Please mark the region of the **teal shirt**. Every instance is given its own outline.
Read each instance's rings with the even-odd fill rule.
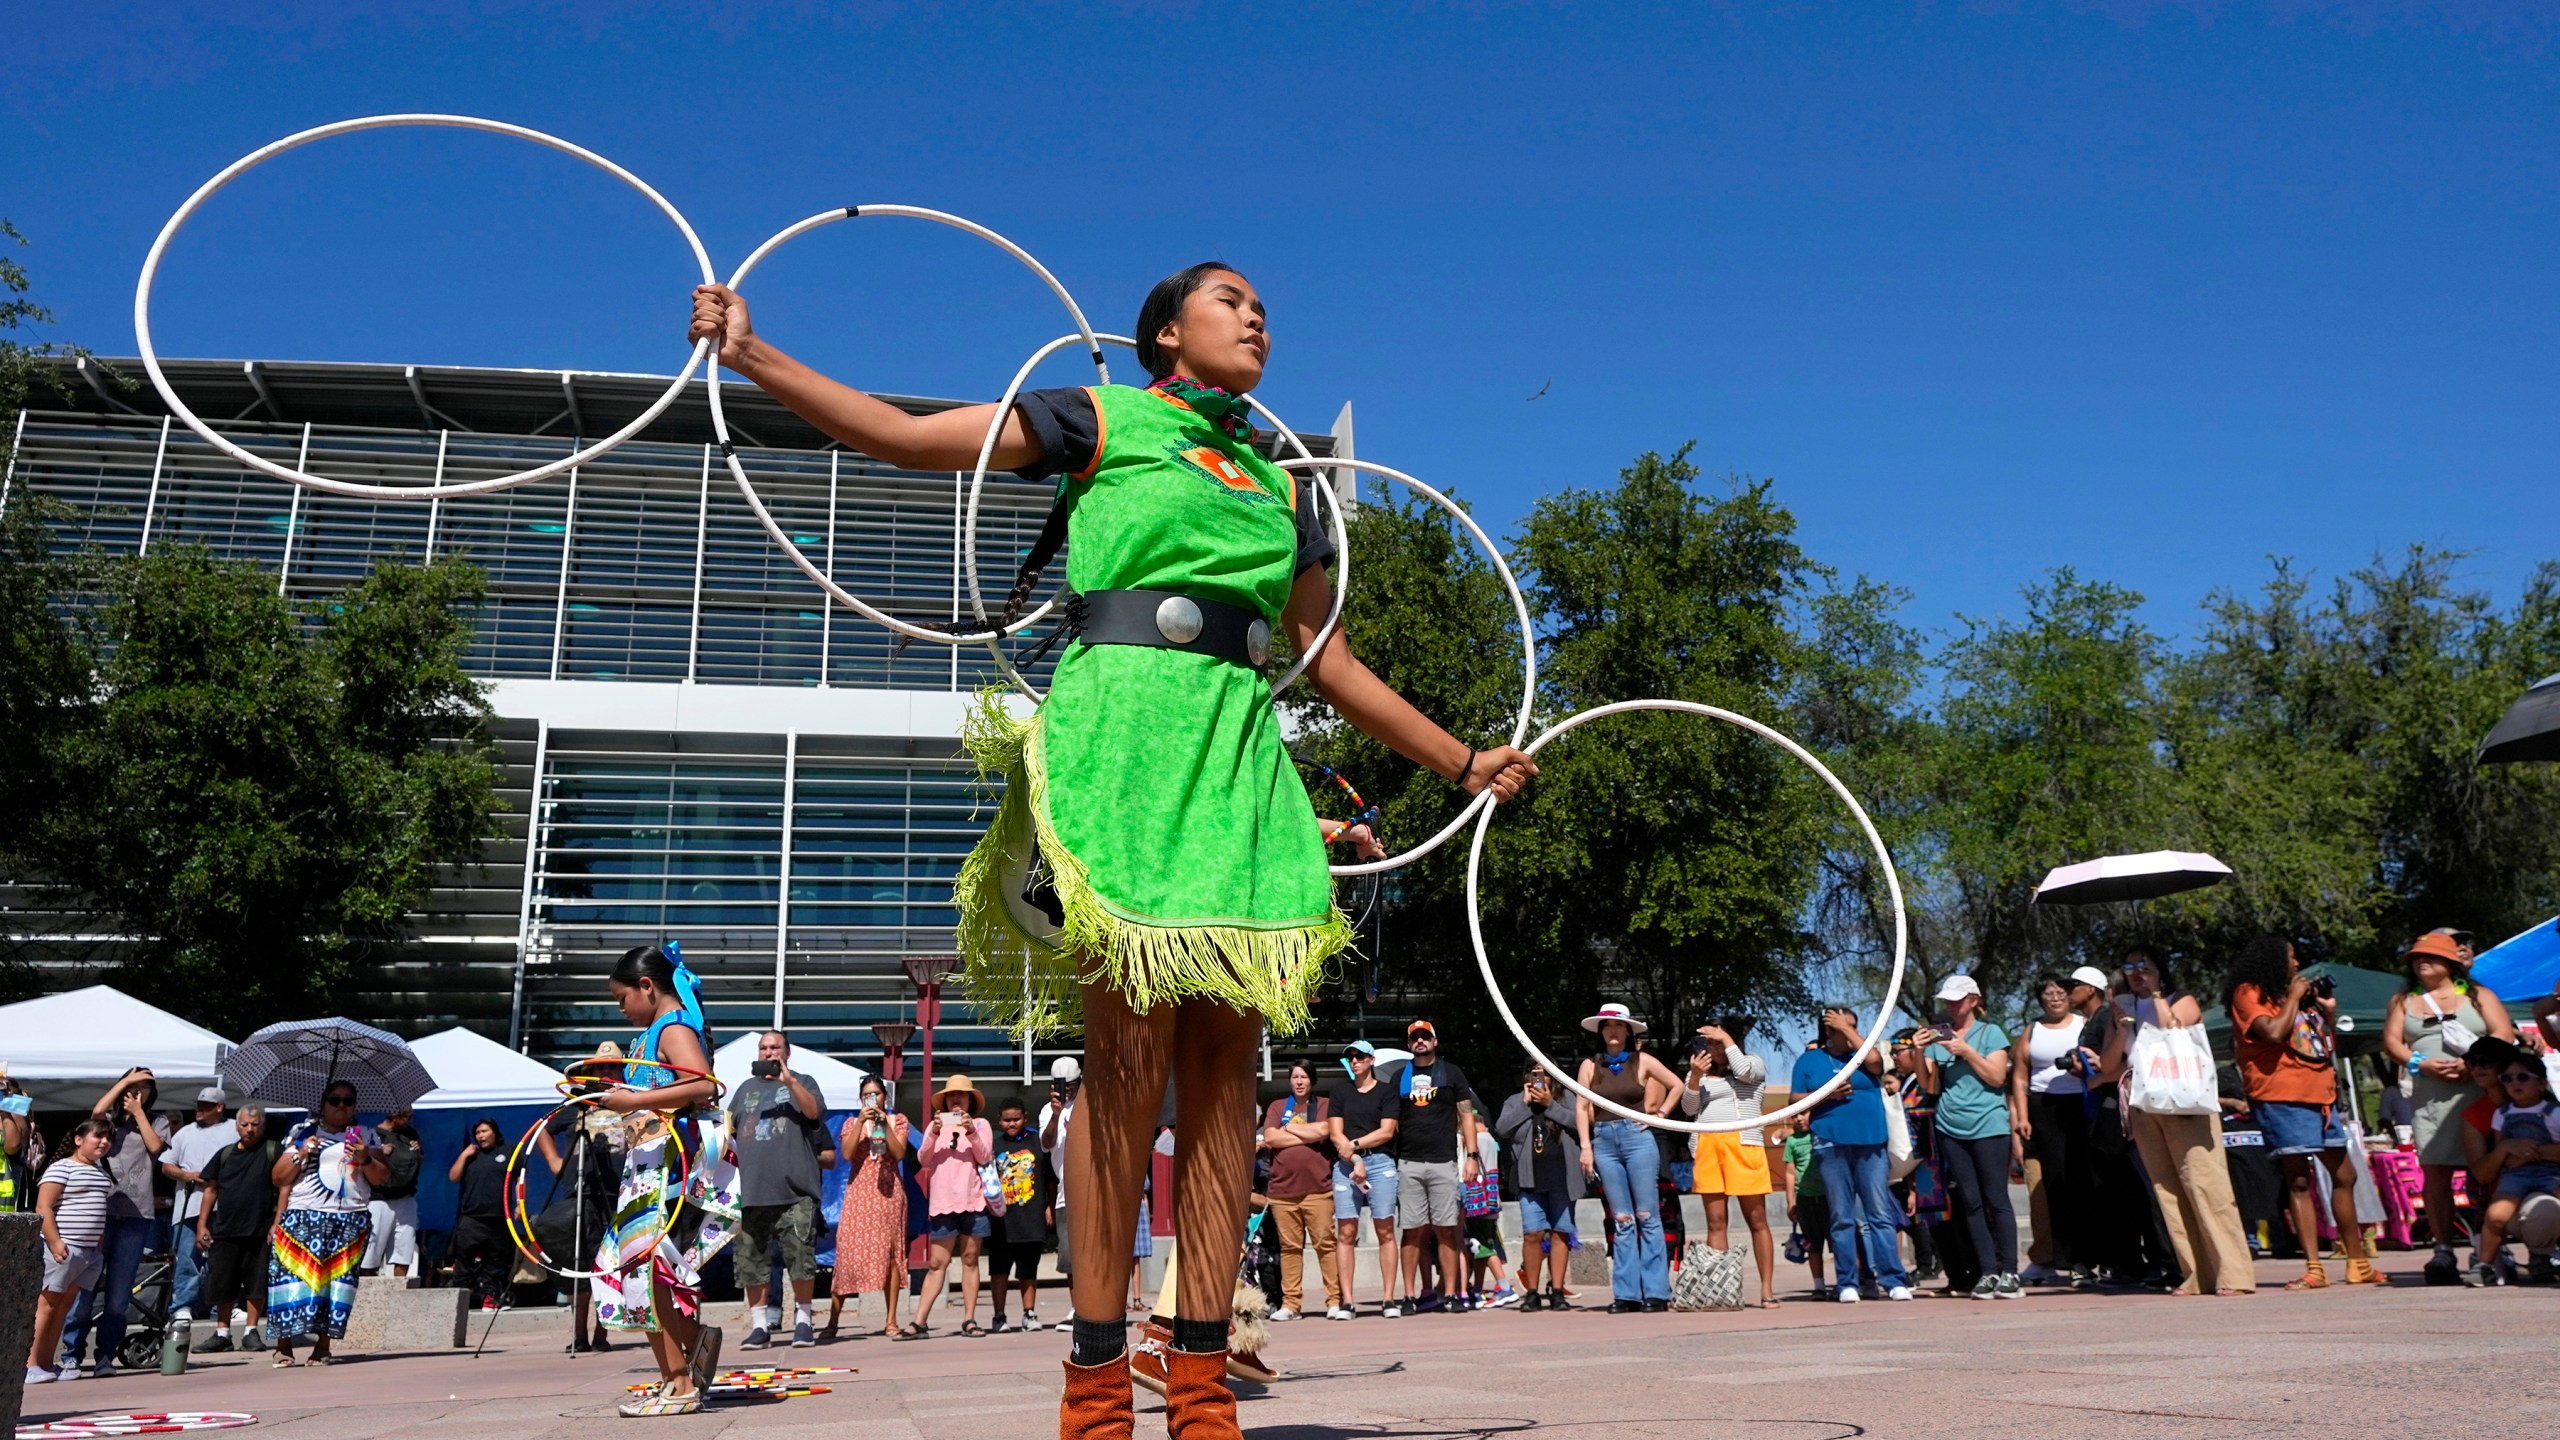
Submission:
[[[1813,1136],[1799,1131],[1782,1141],[1782,1159],[1793,1168],[1795,1178],[1794,1193],[1800,1199],[1827,1197],[1818,1168],[1813,1158]]]
[[[1976,1140],[2009,1134],[2011,1127],[2006,1092],[1986,1085],[1970,1066],[1958,1061],[1944,1045],[1931,1045],[1925,1053],[1939,1068],[1940,1088],[1935,1125],[1937,1133],[1956,1139]],[[2011,1040],[1999,1027],[1987,1021],[1977,1020],[1963,1038],[1978,1053],[1988,1056],[2009,1046]]]

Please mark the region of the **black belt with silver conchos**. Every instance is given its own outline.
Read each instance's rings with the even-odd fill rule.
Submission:
[[[1203,654],[1256,670],[1271,658],[1271,625],[1255,610],[1177,592],[1152,590],[1104,590],[1069,593],[1065,602],[1065,633],[1090,645],[1137,645]]]

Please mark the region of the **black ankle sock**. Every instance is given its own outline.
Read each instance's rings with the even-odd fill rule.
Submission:
[[[1081,1368],[1107,1364],[1122,1357],[1127,1352],[1127,1323],[1125,1319],[1096,1321],[1077,1316],[1073,1320],[1071,1361]]]
[[[1195,1320],[1177,1317],[1172,1321],[1173,1349],[1190,1354],[1220,1353],[1228,1349],[1230,1322],[1226,1320]]]

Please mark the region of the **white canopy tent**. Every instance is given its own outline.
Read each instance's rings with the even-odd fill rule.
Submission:
[[[831,1112],[860,1110],[860,1083],[870,1073],[795,1044],[791,1047],[787,1067],[806,1076],[818,1086],[823,1107]],[[749,1078],[762,1031],[747,1031],[718,1048],[713,1055],[714,1075],[730,1092]]]
[[[129,1069],[140,1065],[154,1072],[162,1108],[186,1108],[199,1089],[219,1083],[219,1062],[236,1046],[225,1038],[104,984],[0,1006],[0,1063],[40,1107],[84,1109]]]
[[[479,1109],[523,1105],[553,1105],[561,1099],[562,1073],[466,1028],[459,1026],[412,1041],[411,1047],[436,1083],[436,1088],[414,1102],[417,1109]]]

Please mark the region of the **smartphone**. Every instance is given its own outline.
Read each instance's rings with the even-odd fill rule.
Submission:
[[[781,1061],[759,1060],[752,1061],[751,1074],[753,1078],[769,1080],[779,1078],[781,1071]]]

